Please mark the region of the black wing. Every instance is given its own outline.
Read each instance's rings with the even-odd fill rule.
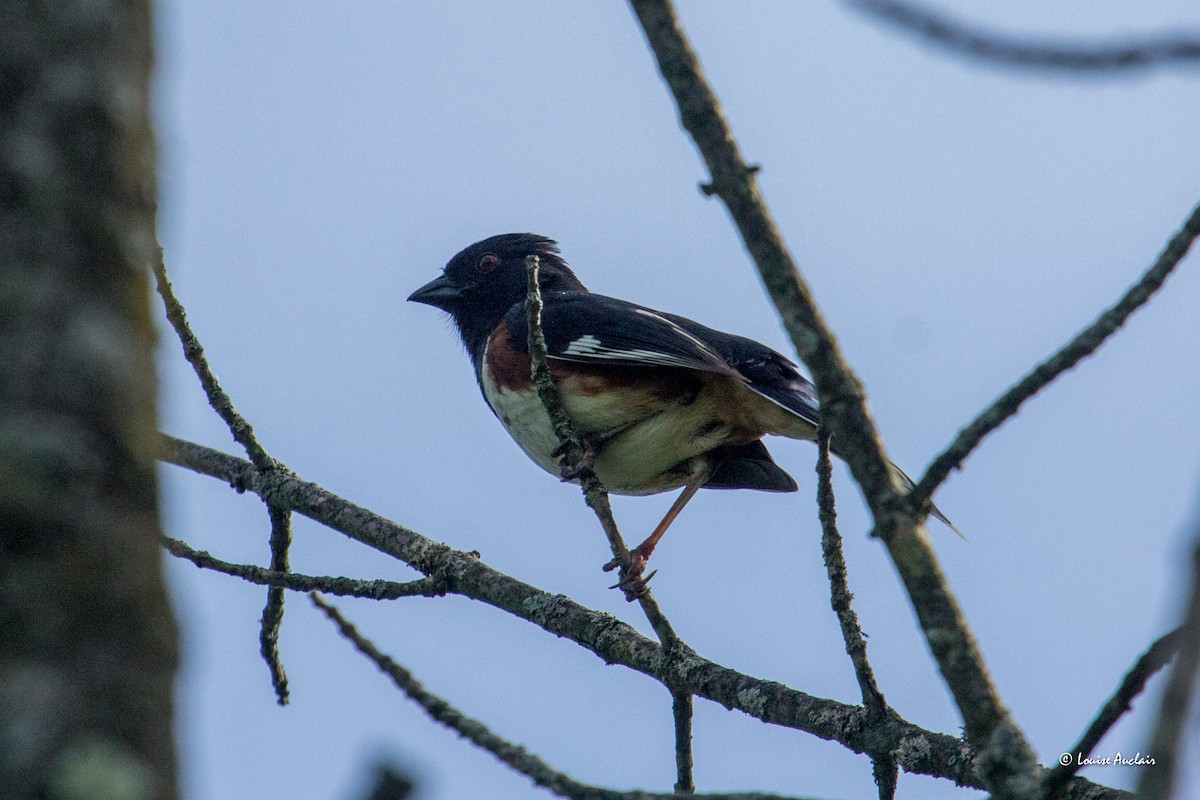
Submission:
[[[730,366],[745,378],[750,389],[814,425],[818,425],[820,419],[819,402],[815,387],[799,371],[794,363],[778,352],[754,340],[708,328],[687,318],[665,313],[661,315],[678,325],[719,355]]]
[[[561,360],[617,366],[645,366],[676,367],[730,375],[737,373],[719,353],[668,315],[621,300],[591,293],[547,293],[543,298],[542,326],[549,356]],[[527,349],[528,328],[523,304],[516,304],[504,318],[514,346],[522,351]]]
[[[751,339],[711,329],[689,319],[598,294],[583,292],[546,293],[542,321],[549,356],[557,359],[618,366],[655,366],[678,367],[741,377],[751,390],[816,426],[819,421],[818,399],[814,386],[800,374],[795,364],[778,352]],[[523,304],[516,304],[505,317],[515,347],[527,350],[527,323]]]

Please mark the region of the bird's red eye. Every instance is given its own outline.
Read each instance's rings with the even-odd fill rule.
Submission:
[[[491,273],[501,262],[500,258],[495,254],[489,253],[481,257],[477,265],[477,270],[482,273]]]

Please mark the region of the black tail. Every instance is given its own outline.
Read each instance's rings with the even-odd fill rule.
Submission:
[[[703,487],[713,489],[751,489],[773,492],[794,492],[799,488],[790,475],[775,463],[761,439],[746,445],[724,448],[713,456],[722,459]]]

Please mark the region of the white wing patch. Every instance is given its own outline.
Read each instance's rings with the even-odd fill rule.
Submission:
[[[599,339],[594,336],[589,334],[576,339],[569,343],[563,355],[574,355],[585,356],[594,355],[599,349],[603,349]]]
[[[725,361],[703,342],[672,321],[646,309],[636,308],[634,312],[648,317],[670,328],[673,333],[686,340],[695,347],[698,352],[697,357],[680,356],[655,350],[614,348],[605,346],[597,336],[590,334],[583,335],[571,341],[558,357],[566,359],[574,358],[580,360],[594,359],[605,360],[615,359],[649,365],[682,367],[695,369],[704,356],[714,365],[721,365]]]

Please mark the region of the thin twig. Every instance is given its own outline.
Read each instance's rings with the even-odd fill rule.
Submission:
[[[879,758],[872,758],[872,769],[873,779],[876,784],[879,800],[894,800],[898,784],[899,774],[899,767],[895,756]]]
[[[822,530],[822,552],[830,583],[831,606],[838,618],[846,650],[852,661],[869,724],[880,727],[893,713],[877,684],[867,656],[865,638],[852,605],[853,596],[848,586],[841,536],[837,528],[828,432],[823,427],[818,430],[818,459],[817,463],[818,485],[818,512]],[[894,756],[872,757],[873,773],[881,800],[894,799],[898,776],[898,770]]]
[[[532,623],[554,635],[574,641],[609,664],[620,664],[655,680],[740,711],[769,724],[802,730],[823,739],[834,741],[855,752],[882,756],[890,752],[878,746],[879,731],[868,731],[865,710],[731,670],[690,651],[668,657],[663,647],[613,617],[583,607],[564,596],[547,593],[484,565],[477,554],[456,551],[348,501],[289,472],[280,480],[269,480],[248,462],[205,446],[163,435],[160,459],[225,482],[238,491],[251,491],[437,578],[444,591],[478,600]],[[961,785],[984,789],[973,749],[959,738],[927,730],[897,716],[891,723],[898,763],[906,772],[950,779]],[[1117,800],[1129,794],[1078,779],[1070,787],[1068,797],[1092,800]]]
[[[330,604],[315,592],[310,594],[311,600],[337,627],[342,636],[352,643],[357,650],[372,661],[402,691],[422,708],[430,718],[452,730],[478,747],[490,753],[503,763],[531,779],[536,785],[544,787],[557,795],[575,800],[669,800],[679,795],[638,791],[621,791],[584,784],[553,768],[523,748],[496,735],[481,722],[466,715],[441,698],[431,693],[407,670],[377,648],[375,644],[365,637]],[[693,796],[701,800],[787,800],[777,795],[757,793],[723,793]]]
[[[574,466],[586,501],[596,514],[605,533],[623,578],[630,573],[630,553],[616,524],[606,490],[585,460],[588,453],[587,447],[575,431],[553,379],[547,361],[547,347],[541,324],[542,302],[538,280],[540,264],[538,256],[531,255],[526,258],[527,290],[525,305],[528,329],[528,344],[531,361],[531,376],[539,396],[552,422],[554,431],[563,451],[562,462]],[[637,592],[627,592],[627,599],[631,601],[637,598]]]
[[[226,424],[234,439],[243,447],[253,463],[264,471],[275,468],[277,464],[257,440],[252,427],[235,409],[231,399],[221,386],[207,361],[203,347],[190,327],[184,307],[175,294],[167,273],[162,248],[158,249],[158,258],[153,265],[157,290],[163,301],[167,317],[181,343],[184,355],[198,377],[210,405]]]
[[[688,691],[672,691],[675,738],[675,746],[677,773],[677,780],[674,788],[676,793],[682,795],[693,795],[695,791],[693,772],[692,724],[693,720],[693,696]]]
[[[1143,690],[1149,679],[1171,661],[1177,651],[1183,629],[1177,628],[1156,640],[1138,659],[1125,676],[1114,694],[1110,697],[1077,743],[1065,754],[1072,757],[1066,765],[1061,762],[1047,775],[1044,791],[1045,800],[1052,800],[1079,770],[1101,740],[1126,711],[1130,710],[1133,701]]]
[[[682,124],[694,140],[710,172],[712,181],[702,187],[706,193],[718,196],[726,206],[782,320],[796,351],[811,371],[819,394],[822,417],[839,445],[872,510],[882,510],[897,497],[886,458],[866,404],[864,389],[845,361],[760,194],[755,178],[757,168],[746,164],[720,106],[668,0],[631,0],[632,6],[678,108]]]
[[[909,502],[915,505],[924,504],[952,470],[956,469],[984,438],[1017,412],[1021,405],[1083,359],[1091,355],[1124,324],[1130,315],[1150,299],[1184,257],[1200,233],[1200,206],[1197,206],[1154,263],[1115,305],[1111,307],[1055,354],[1041,363],[997,400],[958,434],[952,444],[932,462],[909,496]]]
[[[157,290],[163,300],[166,315],[182,345],[185,357],[196,373],[210,405],[226,424],[234,439],[244,448],[253,464],[263,473],[274,474],[282,471],[282,467],[265,449],[257,439],[251,425],[235,409],[231,399],[221,386],[209,364],[200,341],[190,327],[184,307],[175,294],[167,273],[163,251],[160,246],[153,268]],[[260,624],[260,652],[268,668],[278,703],[286,706],[289,694],[286,674],[279,656],[278,641],[284,610],[284,592],[278,588],[269,588]],[[291,539],[290,512],[267,504],[271,528],[270,545],[272,570],[287,571]]]
[[[528,328],[528,343],[531,360],[531,375],[541,400],[552,420],[556,434],[565,451],[564,460],[577,468],[577,476],[587,503],[592,508],[607,536],[622,577],[629,575],[630,553],[619,531],[610,504],[607,491],[591,468],[583,459],[586,447],[574,429],[553,379],[547,361],[547,347],[541,325],[542,302],[538,280],[539,259],[535,254],[526,258],[527,280],[527,294],[525,304]],[[627,599],[639,601],[649,621],[662,643],[669,648],[679,641],[677,636],[657,605],[647,587],[643,585],[640,591],[625,590]]]
[[[682,124],[695,141],[713,178],[705,190],[721,198],[735,223],[799,355],[811,371],[818,391],[823,421],[837,441],[871,509],[876,533],[883,539],[912,602],[924,635],[963,719],[966,737],[981,755],[979,764],[989,789],[1001,796],[1030,797],[1040,788],[1039,767],[1034,752],[1001,701],[971,633],[919,523],[894,482],[888,461],[867,407],[863,387],[845,361],[760,194],[754,177],[757,170],[747,165],[669,0],[630,0],[678,108]]]
[[[981,29],[939,12],[896,0],[846,0],[847,4],[932,43],[962,55],[1010,66],[1077,71],[1111,71],[1173,63],[1200,64],[1200,39],[1171,36],[1145,37],[1110,43],[1092,43],[1039,41]]]
[[[818,511],[822,529],[822,552],[830,583],[832,607],[838,618],[846,650],[852,661],[860,688],[864,706],[872,716],[883,718],[889,715],[890,709],[876,681],[866,653],[866,641],[851,603],[853,595],[848,588],[841,536],[836,526],[836,514],[832,483],[832,474],[828,433],[823,429],[819,433],[817,470],[818,478]]]
[[[1192,708],[1200,662],[1200,526],[1198,524],[1192,558],[1192,573],[1190,593],[1179,630],[1178,654],[1171,670],[1160,703],[1157,719],[1147,753],[1155,759],[1155,764],[1142,770],[1137,791],[1138,800],[1167,800],[1171,797],[1180,752],[1181,736]]]
[[[204,551],[196,550],[180,540],[163,536],[163,545],[172,555],[189,561],[199,568],[234,576],[255,584],[303,592],[318,591],[332,595],[377,600],[387,600],[417,596],[430,597],[445,596],[446,590],[436,578],[426,577],[408,582],[398,582],[380,579],[366,580],[327,576],[312,576],[291,572],[278,572],[251,565],[234,563],[221,560]]]
[[[564,452],[563,461],[574,468],[588,506],[592,508],[607,536],[622,579],[619,584],[625,592],[627,601],[637,600],[668,655],[682,655],[691,650],[680,640],[644,582],[631,581],[631,558],[614,518],[606,489],[585,460],[587,448],[574,429],[553,378],[547,360],[547,348],[541,320],[543,304],[539,284],[539,259],[536,254],[526,257],[527,291],[525,305],[532,378]],[[677,787],[692,787],[687,791],[694,791],[692,772],[691,737],[692,698],[690,694],[669,685],[672,692],[676,736],[677,766]]]
[[[271,586],[268,590],[266,603],[262,612],[260,630],[260,652],[269,670],[279,705],[287,705],[289,697],[288,680],[279,654],[278,641],[284,613],[285,589]],[[267,507],[271,523],[271,572],[289,572],[289,551],[291,540],[291,511],[268,503]]]

